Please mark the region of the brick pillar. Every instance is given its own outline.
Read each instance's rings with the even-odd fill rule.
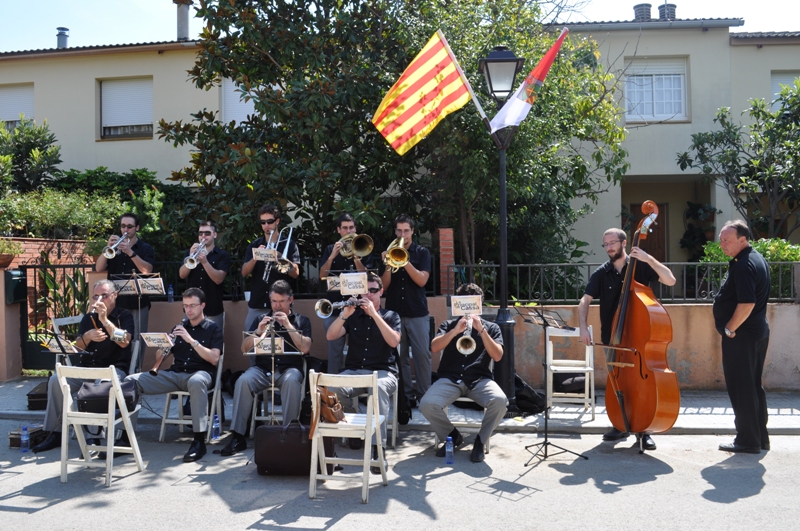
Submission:
[[[455,265],[454,254],[453,228],[437,228],[439,243],[439,250],[440,254],[439,258],[440,278],[440,294],[445,295],[454,295],[454,289],[453,266]]]

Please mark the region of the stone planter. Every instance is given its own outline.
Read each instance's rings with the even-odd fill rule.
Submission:
[[[0,268],[6,268],[11,264],[15,257],[15,255],[11,254],[0,254]]]

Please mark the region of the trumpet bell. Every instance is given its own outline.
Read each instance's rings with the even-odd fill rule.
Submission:
[[[198,264],[198,261],[194,258],[190,256],[184,260],[184,261],[183,265],[187,268],[192,270],[196,268]]]
[[[333,311],[333,305],[329,300],[325,299],[319,299],[315,305],[315,312],[317,316],[324,319],[331,316]]]
[[[476,348],[476,344],[475,340],[471,337],[466,335],[461,337],[457,339],[456,347],[459,353],[466,355],[472,354]]]
[[[116,255],[116,249],[110,246],[106,246],[103,250],[102,253],[105,258],[110,259],[108,260],[113,259]]]
[[[372,238],[365,234],[354,236],[351,243],[352,254],[361,258],[368,256],[372,251],[374,247],[374,242]]]
[[[290,260],[283,258],[279,258],[276,263],[276,267],[278,271],[282,274],[287,274],[291,271],[293,264]]]
[[[387,249],[384,263],[394,272],[396,272],[407,265],[409,258],[409,254],[404,245],[404,238],[397,238],[391,243]]]

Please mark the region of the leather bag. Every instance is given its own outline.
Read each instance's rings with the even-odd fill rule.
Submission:
[[[306,476],[310,474],[311,453],[312,443],[309,439],[308,428],[295,419],[285,426],[275,425],[262,425],[257,428],[255,434],[255,451],[254,460],[259,475],[295,475]],[[334,453],[334,438],[324,436],[323,441],[325,455],[331,457]],[[328,474],[333,474],[333,465],[328,465]]]
[[[79,412],[100,413],[108,413],[109,395],[111,393],[112,385],[111,381],[102,381],[100,382],[83,382],[76,396],[77,407]],[[133,412],[138,404],[140,399],[139,389],[135,381],[121,381],[120,385],[128,412]]]

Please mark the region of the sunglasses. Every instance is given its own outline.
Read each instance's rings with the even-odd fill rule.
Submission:
[[[276,219],[272,218],[274,219],[260,220],[260,223],[261,225],[268,224],[270,225],[275,223],[276,221]]]
[[[131,229],[135,228],[135,225],[131,224],[121,224],[120,227],[122,229]]]
[[[382,290],[379,288],[368,288],[369,293],[374,294],[376,294],[380,292]]]
[[[198,234],[198,236],[210,236],[212,233],[212,231],[199,231]]]

